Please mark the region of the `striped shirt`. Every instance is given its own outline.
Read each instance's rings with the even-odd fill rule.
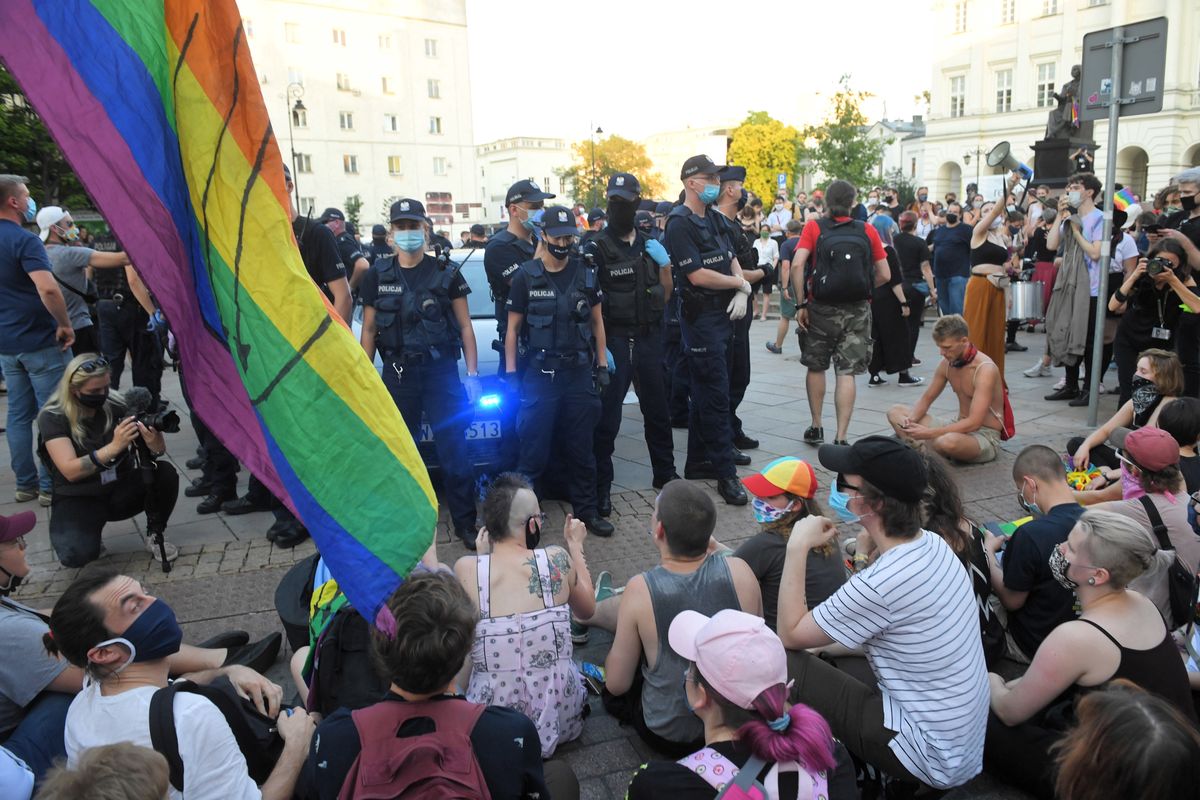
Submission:
[[[863,650],[879,682],[883,703],[884,727],[897,733],[888,746],[913,775],[936,788],[949,788],[963,784],[980,772],[990,695],[979,629],[978,614],[968,573],[948,545],[937,535],[924,530],[915,540],[890,548],[873,564],[850,578],[835,594],[811,612],[820,628],[842,645]]]

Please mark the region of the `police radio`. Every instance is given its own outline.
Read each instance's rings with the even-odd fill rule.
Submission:
[[[444,247],[439,243],[434,243],[434,258],[438,265],[439,271],[444,271],[451,265],[450,250]]]

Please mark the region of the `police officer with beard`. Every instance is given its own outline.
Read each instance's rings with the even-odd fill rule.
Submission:
[[[603,316],[606,346],[614,361],[614,375],[601,397],[601,418],[596,428],[594,448],[597,474],[597,506],[601,517],[611,514],[612,454],[621,423],[623,402],[635,372],[637,376],[637,393],[644,423],[644,431],[653,471],[653,487],[659,489],[678,476],[675,472],[672,437],[663,370],[662,326],[665,302],[672,294],[670,263],[665,247],[634,227],[635,210],[640,199],[640,186],[635,176],[620,172],[610,176],[607,187],[608,223],[582,250],[596,270],[598,284],[603,293]]]
[[[730,505],[746,505],[747,496],[736,476],[730,422],[727,352],[732,333],[731,324],[745,317],[751,288],[734,257],[732,243],[711,205],[720,197],[720,169],[706,154],[690,157],[680,170],[685,193],[683,203],[669,214],[666,232],[667,248],[680,276],[680,316],[683,351],[689,375],[691,396],[686,478],[716,477],[720,495]]]
[[[400,411],[415,442],[420,440],[422,413],[431,425],[443,477],[443,487],[456,534],[469,549],[474,549],[477,530],[473,471],[465,440],[466,426],[481,392],[478,374],[477,348],[466,298],[471,291],[455,264],[425,254],[429,244],[424,206],[417,200],[403,198],[390,206],[394,254],[377,260],[367,271],[360,290],[363,306],[361,344],[372,361],[378,348],[383,364],[383,380]],[[468,367],[465,388],[458,375],[460,349]]]
[[[370,263],[363,252],[359,242],[346,223],[344,213],[339,209],[331,207],[324,210],[318,221],[330,229],[334,234],[339,254],[347,272],[347,277],[351,290],[356,290]]]
[[[602,293],[597,285],[595,272],[573,250],[578,231],[572,211],[560,205],[546,209],[540,220],[540,239],[533,259],[523,263],[513,275],[507,302],[508,322],[505,338],[506,381],[520,383],[521,402],[517,422],[520,445],[518,470],[534,484],[545,474],[555,444],[561,444],[574,514],[597,536],[611,536],[615,526],[599,516],[596,504],[596,465],[592,441],[600,412],[600,395],[609,382],[604,325],[601,314]],[[517,375],[518,340],[526,351],[524,379]],[[561,441],[556,443],[556,432],[562,432]]]

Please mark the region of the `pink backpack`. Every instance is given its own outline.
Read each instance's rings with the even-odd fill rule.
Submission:
[[[797,764],[775,765],[765,779],[773,786],[774,792],[756,778],[767,765],[766,761],[753,755],[741,769],[712,747],[706,747],[676,762],[707,782],[717,793],[716,800],[777,800],[777,777],[779,772],[795,771],[809,777],[812,786],[810,798],[828,798],[827,775],[823,772],[810,774]],[[804,784],[801,780],[799,798],[804,798]]]

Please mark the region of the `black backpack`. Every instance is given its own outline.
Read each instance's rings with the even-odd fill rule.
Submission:
[[[835,221],[826,217],[817,221],[820,233],[816,243],[809,280],[811,299],[824,303],[849,303],[870,300],[874,287],[874,265],[871,242],[865,230],[865,223],[857,220]]]
[[[351,605],[347,604],[339,608],[321,634],[314,648],[309,696],[307,704],[308,710],[328,715],[340,707],[354,710],[366,707],[385,698],[389,689],[389,683],[379,676],[372,662],[370,625]]]
[[[1167,577],[1171,618],[1168,625],[1172,630],[1189,625],[1195,620],[1198,589],[1197,578],[1176,554],[1168,570]],[[1161,550],[1175,552],[1174,546],[1169,540],[1167,528],[1152,500],[1148,496],[1144,495],[1139,498],[1151,523],[1154,535]]]

